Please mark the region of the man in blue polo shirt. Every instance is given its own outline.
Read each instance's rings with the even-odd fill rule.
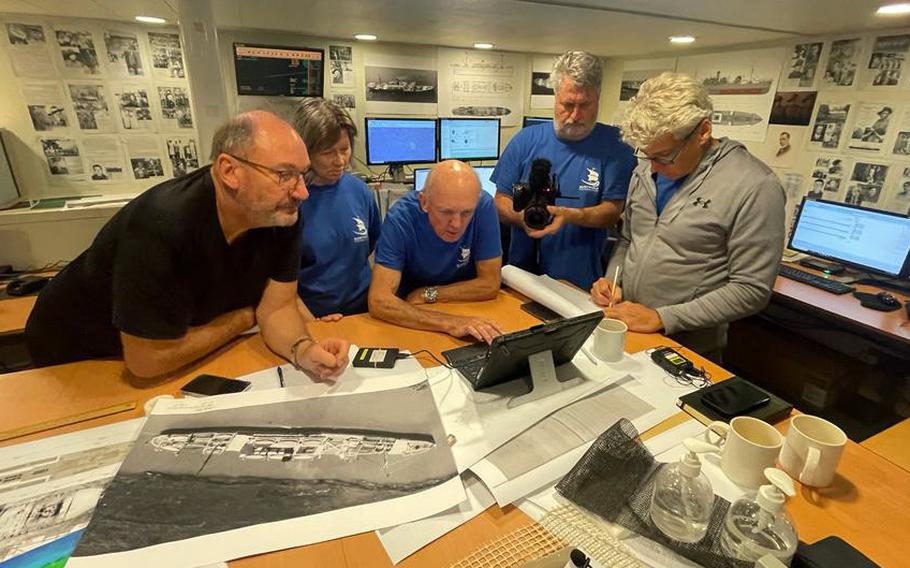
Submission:
[[[482,190],[479,179],[474,169],[456,159],[437,164],[430,173],[422,191],[410,193],[396,202],[390,209],[383,224],[375,255],[375,263],[368,297],[370,314],[374,317],[407,327],[444,332],[457,337],[470,336],[489,342],[502,331],[495,322],[482,318],[451,315],[420,307],[424,304],[450,301],[467,302],[488,300],[497,296],[500,286],[501,251],[496,210],[492,198]]]
[[[565,279],[586,290],[603,274],[601,261],[608,230],[620,217],[635,162],[632,149],[623,143],[618,128],[597,123],[602,66],[598,58],[584,51],[568,51],[556,60],[550,79],[555,89],[554,123],[525,127],[514,136],[501,156],[491,177],[497,187],[496,204],[501,222],[512,226],[508,263],[538,274],[543,273],[557,279]],[[524,225],[522,212],[513,211],[512,188],[515,182],[527,182],[532,162],[539,157],[550,161],[562,195],[571,199],[557,199],[557,205],[549,208],[553,221],[545,229],[533,230]]]

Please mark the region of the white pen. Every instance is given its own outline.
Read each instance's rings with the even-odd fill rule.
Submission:
[[[613,307],[616,287],[618,279],[620,274],[621,264],[618,264],[615,271],[612,285],[610,303],[609,307]]]

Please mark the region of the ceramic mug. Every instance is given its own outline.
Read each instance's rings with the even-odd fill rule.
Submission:
[[[594,338],[593,353],[597,358],[606,362],[618,362],[622,360],[624,353],[624,349],[626,334],[628,330],[628,326],[621,320],[605,318],[598,325],[594,331]]]
[[[791,418],[785,442],[779,457],[782,468],[792,477],[805,485],[816,487],[827,487],[833,482],[838,463],[847,441],[847,436],[841,429],[832,423],[819,417],[808,415],[797,415]]]
[[[767,482],[763,472],[765,468],[774,467],[783,444],[783,437],[773,426],[761,420],[746,416],[739,416],[732,419],[729,424],[717,421],[710,424],[705,435],[708,442],[718,448],[721,453],[721,469],[730,480],[742,487],[756,488]],[[711,433],[718,435],[720,440],[711,440]]]

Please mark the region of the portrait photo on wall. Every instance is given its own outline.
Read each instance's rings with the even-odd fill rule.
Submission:
[[[817,91],[778,91],[775,95],[770,116],[770,124],[779,124],[799,126],[806,126],[810,123],[817,96]]]

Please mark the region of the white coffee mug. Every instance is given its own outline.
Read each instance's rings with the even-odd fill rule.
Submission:
[[[730,480],[742,487],[756,488],[767,482],[763,472],[765,468],[774,467],[783,443],[783,437],[773,426],[761,420],[746,416],[739,416],[732,419],[729,424],[722,422],[711,422],[705,435],[708,442],[717,447],[721,454],[721,469]],[[718,435],[720,440],[711,440],[711,433]]]
[[[783,469],[792,477],[805,485],[816,487],[827,487],[833,482],[837,466],[847,441],[847,436],[841,429],[832,423],[819,417],[808,415],[796,415],[791,419],[785,443],[780,453],[779,461]]]
[[[618,362],[622,360],[624,352],[625,339],[628,327],[622,320],[604,318],[598,325],[594,332],[594,341],[593,354],[598,358],[606,362]]]

